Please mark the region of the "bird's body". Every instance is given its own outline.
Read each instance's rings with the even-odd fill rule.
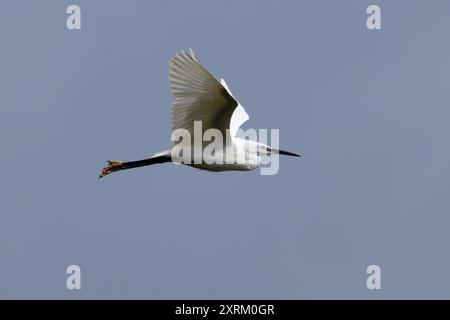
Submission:
[[[222,171],[249,171],[258,168],[261,163],[261,156],[255,151],[256,141],[251,141],[236,137],[232,143],[225,143],[222,150],[220,150],[213,155],[208,155],[203,157],[203,161],[200,163],[192,163],[186,165],[199,169],[217,172]],[[181,162],[182,159],[177,159],[177,162]],[[199,153],[203,151],[205,150],[199,150]]]
[[[248,171],[259,167],[261,163],[261,157],[277,153],[295,156],[299,155],[284,151],[278,150],[259,142],[237,137],[238,129],[249,117],[242,105],[237,101],[222,78],[219,82],[204,68],[191,49],[189,53],[182,51],[171,60],[169,70],[170,85],[175,98],[172,107],[172,137],[177,136],[184,138],[178,140],[172,148],[158,153],[147,159],[129,162],[115,161],[109,161],[107,166],[100,175],[100,178],[112,172],[149,165],[168,162],[180,163],[203,170],[214,171]],[[215,145],[214,152],[210,152],[209,142],[202,140],[207,132],[213,133]],[[217,135],[220,135],[222,140],[217,140]],[[200,143],[197,137],[200,133]],[[198,130],[198,123],[202,127]],[[187,134],[190,139],[185,139]],[[214,140],[210,137],[209,141]]]

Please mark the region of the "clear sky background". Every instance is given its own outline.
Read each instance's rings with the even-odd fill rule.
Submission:
[[[450,298],[450,152],[449,147],[450,1],[256,1],[198,1],[9,1],[0,3],[0,298],[159,298],[166,299],[267,298]],[[277,176],[260,176],[259,171],[212,173],[169,164],[137,169],[96,179],[107,159],[138,160],[170,146],[169,116],[172,99],[168,84],[168,61],[178,50],[192,47],[206,67],[217,77],[223,77],[251,117],[244,128],[280,128],[280,147],[303,154],[302,158],[282,157]],[[82,31],[69,31],[66,27],[66,7],[72,3],[82,6]],[[78,264],[82,270],[82,291],[68,291],[65,286],[67,265]],[[382,31],[369,31],[366,27],[367,5],[378,4],[382,10]],[[366,289],[366,268],[375,263],[382,269],[382,290]]]

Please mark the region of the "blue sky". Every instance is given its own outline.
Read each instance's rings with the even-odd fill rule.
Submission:
[[[3,1],[0,16],[1,53],[0,66],[0,139],[1,151],[0,210],[0,298],[146,298],[150,299],[283,298],[450,298],[448,242],[450,174],[448,81],[450,48],[448,37],[449,1],[255,1],[38,1]],[[277,176],[262,176],[257,172],[210,173],[168,164],[138,169],[96,179],[107,159],[137,160],[170,146],[169,116],[172,99],[168,84],[168,61],[177,51],[192,47],[206,67],[216,76],[224,78],[250,116],[245,128],[280,128],[280,147],[303,154],[303,158],[282,158]],[[67,265],[78,264],[82,271],[82,291],[68,291],[65,286]],[[82,30],[70,31],[66,28],[66,7],[76,2],[82,10]],[[377,3],[382,9],[382,30],[370,31],[366,28],[366,7]],[[366,289],[366,268],[375,263],[382,269],[382,290]]]

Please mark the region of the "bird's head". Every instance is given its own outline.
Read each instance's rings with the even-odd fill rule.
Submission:
[[[299,157],[302,155],[286,151],[279,149],[277,149],[261,143],[258,143],[257,148],[257,152],[258,156],[268,156],[277,154],[284,155]]]

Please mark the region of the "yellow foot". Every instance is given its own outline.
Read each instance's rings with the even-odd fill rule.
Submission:
[[[104,168],[99,176],[99,178],[101,178],[113,172],[122,170],[124,169],[123,164],[125,162],[119,161],[108,161],[108,166]]]

